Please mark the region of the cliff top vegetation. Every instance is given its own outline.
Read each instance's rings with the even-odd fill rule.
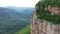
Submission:
[[[60,0],[41,0],[36,4],[36,7],[39,7],[36,9],[37,15],[39,19],[46,20],[46,21],[49,21],[52,22],[53,24],[60,24],[60,13],[59,12],[60,12]],[[48,6],[50,5],[52,7],[51,10],[53,10],[52,8],[54,7],[58,7],[58,9],[57,9],[59,12],[58,12],[59,14],[54,14],[54,15],[51,15],[52,12],[53,12],[48,10],[49,9]],[[56,8],[55,11],[56,11]],[[46,10],[47,9],[47,10]]]

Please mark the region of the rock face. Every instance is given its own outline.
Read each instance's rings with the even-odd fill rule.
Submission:
[[[60,6],[59,3],[60,3],[59,0],[53,0],[53,1],[52,0],[45,0],[45,1],[44,0],[41,0],[36,4],[36,6],[35,6],[35,13],[33,14],[33,16],[32,16],[32,22],[31,22],[31,34],[60,34],[60,24],[53,24],[53,23],[56,23],[52,21],[52,22],[50,22],[48,21],[49,19],[48,18],[50,18],[50,17],[46,17],[46,19],[45,20],[43,20],[44,18],[43,16],[46,16],[46,15],[43,15],[44,13],[42,14],[41,12],[39,15],[37,15],[39,13],[40,10],[42,12],[42,11],[48,10],[50,13],[53,16],[53,15],[60,15]],[[41,17],[41,19],[38,18],[38,17]],[[56,20],[57,21],[57,18],[60,19],[57,17]],[[56,3],[54,3],[55,1]],[[55,19],[54,17],[56,16],[53,17]],[[60,23],[60,20],[59,23]],[[46,20],[47,19],[47,21]],[[48,12],[47,12],[48,13]],[[41,16],[42,15],[42,16]]]
[[[31,28],[31,34],[60,34],[60,24],[52,24],[51,22],[39,19],[37,17],[36,10],[32,17]]]
[[[52,13],[50,14],[59,14],[60,13],[59,9],[60,11],[59,7],[51,7],[49,4],[48,7],[45,8],[49,8],[46,10],[48,10]]]

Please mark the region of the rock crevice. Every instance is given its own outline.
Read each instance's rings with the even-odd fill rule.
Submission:
[[[36,11],[33,15],[32,20],[32,25],[30,26],[32,26],[31,30],[31,34],[60,34],[60,24],[54,24],[48,21],[42,20],[37,18],[37,16]]]

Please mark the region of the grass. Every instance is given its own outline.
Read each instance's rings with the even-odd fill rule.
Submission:
[[[30,34],[30,25],[28,25],[28,26],[19,31],[13,34]]]

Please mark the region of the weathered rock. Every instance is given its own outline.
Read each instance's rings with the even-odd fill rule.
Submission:
[[[31,30],[31,34],[60,34],[60,24],[54,24],[50,22],[43,20],[38,19],[36,13],[36,11],[33,15],[32,20],[32,25]]]

